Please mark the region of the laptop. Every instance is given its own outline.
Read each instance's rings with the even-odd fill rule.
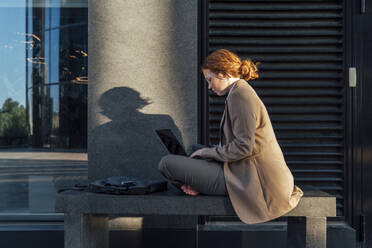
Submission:
[[[169,152],[169,153],[177,155],[188,156],[184,148],[180,143],[176,137],[170,129],[158,129],[160,130],[155,130],[157,134],[160,138],[162,142],[165,146]]]
[[[194,147],[194,150],[189,154],[187,154],[183,147],[170,129],[162,129],[158,130],[155,130],[157,134],[160,138],[162,142],[169,152],[169,153],[177,155],[188,156],[198,149],[203,148],[201,147]],[[197,156],[192,158],[196,159],[200,159],[205,160],[211,162],[219,162],[211,158],[203,158],[199,156]]]

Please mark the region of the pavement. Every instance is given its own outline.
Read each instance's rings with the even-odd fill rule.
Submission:
[[[86,182],[88,177],[88,160],[87,153],[83,151],[35,149],[25,148],[16,148],[12,149],[0,149],[0,213],[54,213],[54,201],[56,194],[59,189],[79,183]]]

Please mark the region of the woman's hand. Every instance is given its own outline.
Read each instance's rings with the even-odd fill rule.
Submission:
[[[201,155],[203,152],[203,150],[206,150],[210,148],[204,148],[197,150],[189,156],[192,158],[203,157]]]

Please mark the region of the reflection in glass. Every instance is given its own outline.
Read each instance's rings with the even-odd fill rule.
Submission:
[[[10,127],[6,127],[12,122],[10,120],[15,113],[12,111],[4,110],[10,105],[18,104],[17,111],[21,108],[26,108],[25,89],[26,88],[25,81],[26,74],[25,37],[25,8],[14,8],[10,10],[5,10],[4,8],[0,8],[0,61],[0,97],[1,119],[0,124],[2,127],[2,131],[0,136],[1,142],[1,146],[5,146],[15,144],[19,144],[19,134],[27,137],[27,133],[16,132]],[[12,136],[14,136],[14,141],[12,141]],[[25,115],[25,111],[23,111],[23,115]],[[7,142],[3,143],[5,139]]]
[[[59,68],[59,41],[59,37],[60,33],[59,30],[51,30],[48,34],[47,36],[50,40],[50,47],[49,51],[50,51],[48,59],[50,60],[49,71],[48,76],[49,74],[49,78],[48,82],[50,83],[59,82],[59,73],[60,75]]]
[[[26,117],[26,110],[24,106],[19,104],[19,102],[15,101],[8,97],[5,101],[0,110],[0,146],[10,146],[19,145],[25,143],[27,138],[28,130],[27,122]]]
[[[59,188],[87,180],[87,84],[88,80],[87,21],[87,2],[80,0],[77,6],[76,1],[54,0],[13,0],[8,2],[15,5],[7,7],[0,3],[0,105],[0,213],[41,212],[54,212],[54,197]]]
[[[88,59],[87,44],[87,8],[52,8],[32,8],[32,26],[26,25],[32,29],[25,32],[35,34],[26,38],[33,43],[32,53],[27,53],[27,68],[30,75],[27,89],[33,92],[28,100],[28,104],[31,111],[28,111],[32,130],[30,134],[30,145],[49,148],[87,148],[87,133],[86,129],[87,119],[87,63]]]
[[[54,28],[57,27],[57,29],[60,25],[60,20],[61,16],[60,15],[60,11],[61,9],[57,7],[52,7],[54,8],[44,8],[50,10],[47,16],[46,15],[46,19],[50,20],[51,25],[50,28]]]

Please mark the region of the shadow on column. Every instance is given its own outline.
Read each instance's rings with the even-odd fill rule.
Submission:
[[[160,158],[168,153],[161,143],[155,132],[156,129],[170,128],[182,143],[182,137],[180,131],[170,116],[161,114],[145,114],[139,111],[147,105],[152,103],[149,98],[145,98],[141,97],[139,92],[128,87],[115,87],[105,92],[99,99],[98,103],[102,111],[100,113],[110,119],[110,121],[91,130],[89,134],[88,158],[89,168],[89,181],[111,176],[117,176],[121,175],[152,179],[159,179],[162,177],[157,168]]]

